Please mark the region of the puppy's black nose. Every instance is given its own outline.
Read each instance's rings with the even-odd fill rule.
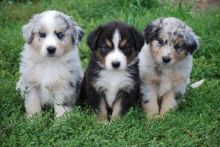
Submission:
[[[164,57],[162,57],[164,63],[169,63],[171,60],[171,58],[166,56]]]
[[[116,61],[112,62],[113,69],[114,68],[119,68],[120,66],[120,62]]]
[[[48,53],[50,54],[54,54],[56,50],[56,47],[52,46],[48,46],[47,49]]]

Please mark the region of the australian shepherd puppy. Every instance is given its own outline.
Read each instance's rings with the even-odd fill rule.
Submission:
[[[112,119],[118,117],[126,113],[129,109],[135,102],[135,100],[138,96],[139,82],[138,57],[138,54],[144,43],[144,37],[140,33],[136,31],[134,27],[127,25],[121,22],[111,22],[104,25],[99,26],[95,31],[91,32],[88,38],[88,45],[92,51],[88,67],[85,73],[82,86],[82,97],[86,100],[87,104],[91,107],[93,111],[98,117],[98,118],[106,121],[110,120],[109,115],[112,115]]]
[[[147,26],[144,33],[145,37],[146,44],[141,51],[139,57],[140,62],[139,64],[141,84],[142,104],[143,107],[148,116],[151,116],[157,113],[162,115],[171,109],[175,109],[177,105],[177,99],[181,97],[185,92],[186,88],[190,81],[190,76],[192,68],[192,55],[198,47],[198,39],[197,37],[190,27],[180,20],[172,17],[166,18],[160,18],[154,21]]]
[[[42,13],[34,15],[32,19],[29,22],[29,23],[23,26],[23,34],[25,41],[24,48],[21,54],[20,72],[21,76],[17,84],[17,88],[25,99],[25,107],[28,118],[32,116],[32,115],[41,111],[43,105],[48,104],[54,107],[54,110],[57,116],[61,116],[66,112],[72,110],[73,107],[78,96],[82,79],[82,73],[78,51],[77,47],[83,35],[82,29],[68,16],[61,12],[55,11],[47,11]]]

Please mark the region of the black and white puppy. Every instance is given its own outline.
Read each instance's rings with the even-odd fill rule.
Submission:
[[[133,27],[121,22],[111,22],[104,25],[99,26],[95,31],[91,32],[88,38],[88,45],[92,51],[90,61],[87,69],[84,76],[82,87],[82,97],[86,99],[87,104],[92,107],[93,112],[100,118],[105,120],[109,120],[109,116],[112,112],[112,118],[118,117],[126,113],[129,109],[135,102],[138,96],[139,82],[138,58],[138,54],[144,43],[144,37],[138,32]]]
[[[198,38],[192,30],[192,29],[179,19],[171,17],[166,18],[160,18],[150,23],[145,29],[145,37],[146,45],[142,49],[139,55],[140,64],[139,65],[141,82],[142,104],[143,107],[148,116],[151,116],[159,112],[161,115],[165,114],[168,110],[176,108],[177,104],[177,99],[184,94],[188,85],[190,81],[190,76],[192,68],[192,55],[198,47]]]
[[[81,83],[83,74],[81,69],[80,60],[77,47],[83,35],[82,29],[68,16],[61,12],[57,11],[46,11],[39,14],[34,15],[32,19],[29,22],[29,23],[23,26],[23,34],[25,41],[24,48],[21,54],[20,72],[21,76],[17,84],[17,88],[25,99],[25,105],[27,116],[30,117],[34,114],[39,112],[42,110],[42,106],[46,104],[53,105],[56,116],[60,116],[72,109],[79,94],[80,88]]]

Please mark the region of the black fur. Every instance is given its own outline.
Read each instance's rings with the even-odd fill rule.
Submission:
[[[98,113],[101,99],[105,99],[105,95],[103,92],[99,92],[94,88],[93,81],[95,81],[98,77],[99,79],[99,74],[103,68],[98,65],[96,61],[98,60],[92,55],[91,58],[90,62],[86,71],[84,77],[82,84],[81,93],[81,102],[86,102],[92,108],[94,112]],[[122,90],[118,91],[116,100],[119,99],[123,100],[122,101],[122,105],[121,106],[122,108],[121,115],[124,115],[129,109],[129,108],[133,106],[137,100],[137,99],[139,96],[139,79],[138,60],[136,63],[128,68],[127,69],[127,70],[131,75],[130,79],[131,78],[135,81],[134,88],[134,89],[127,92],[124,90]],[[113,109],[108,107],[108,109],[109,115],[112,110]]]
[[[157,40],[159,35],[160,28],[159,27],[152,24],[150,24],[145,28],[144,32],[145,40],[147,44],[148,44],[154,40]]]
[[[95,50],[97,47],[97,42],[100,32],[101,34],[102,26],[99,26],[96,30],[90,33],[87,39],[87,43],[89,47],[91,50]]]
[[[135,48],[139,50],[140,51],[144,44],[144,40],[143,35],[136,31],[137,30],[133,27],[130,28],[132,29],[130,29],[133,35],[133,38],[135,42]]]
[[[194,37],[190,36],[188,36],[188,42],[189,43],[185,44],[184,48],[185,47],[188,53],[189,52],[191,54],[193,54],[198,47],[198,45],[196,41],[195,42]]]
[[[176,92],[175,94],[175,98],[176,100],[180,100],[183,96],[183,94],[179,92]]]
[[[84,32],[81,30],[80,29],[78,36],[78,40],[81,41],[84,35]]]
[[[131,47],[133,52],[135,56],[130,56],[124,53],[127,58],[132,59],[132,61],[137,60],[134,64],[127,66],[126,71],[130,74],[130,78],[134,81],[133,89],[128,92],[124,89],[120,89],[116,95],[115,102],[114,100],[113,105],[117,100],[121,99],[121,110],[120,115],[124,115],[129,109],[129,108],[133,106],[139,96],[139,73],[137,56],[144,43],[144,37],[132,27],[120,22],[111,22],[107,24],[99,27],[94,31],[89,34],[87,41],[88,45],[92,51],[90,57],[90,61],[86,71],[84,77],[82,84],[81,93],[81,101],[85,101],[92,109],[97,115],[100,110],[99,110],[101,99],[105,100],[107,107],[108,114],[112,113],[112,108],[109,107],[106,100],[105,92],[101,91],[97,91],[94,86],[96,81],[99,77],[99,73],[103,70],[106,70],[105,67],[96,62],[101,60],[95,55],[98,51],[102,57],[106,56],[100,52],[100,48],[102,48],[106,38],[112,40],[113,35],[116,28],[120,31],[121,38],[125,38],[128,40],[126,46]]]

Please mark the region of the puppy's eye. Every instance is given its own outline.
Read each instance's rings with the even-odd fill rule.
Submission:
[[[124,54],[131,54],[132,52],[132,48],[129,46],[125,46],[121,49]]]
[[[158,39],[158,44],[160,45],[164,45],[164,43],[162,39]]]
[[[175,44],[177,45],[174,45],[175,50],[176,49],[180,49],[181,46],[179,44]]]
[[[39,32],[39,37],[41,38],[45,38],[46,37],[46,33],[44,32]]]
[[[63,40],[64,38],[64,32],[57,32],[55,33],[58,39]]]
[[[100,48],[99,49],[100,53],[105,55],[109,53],[110,49],[106,47],[102,47]]]

